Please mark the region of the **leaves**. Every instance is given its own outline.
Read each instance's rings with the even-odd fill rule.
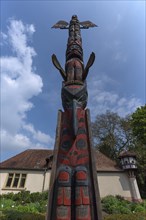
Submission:
[[[146,144],[146,105],[144,106],[142,106],[135,111],[132,115],[131,118],[132,116],[131,120],[131,124],[134,136],[138,139],[137,140],[144,144]]]
[[[111,195],[107,196],[102,199],[102,203],[103,209],[106,213],[111,214],[124,214],[140,212],[144,212],[145,210],[145,202],[141,203],[136,203],[130,202],[126,200],[125,200],[121,197],[117,195],[116,197],[115,197]]]
[[[105,114],[97,115],[95,120],[92,124],[92,130],[94,145],[98,150],[106,155],[112,159],[116,160],[118,163],[118,157],[121,151],[126,150],[132,151],[136,153],[138,169],[137,174],[137,179],[142,198],[146,198],[146,142],[146,105],[137,109],[131,116],[121,117],[116,113],[108,111]]]
[[[129,117],[124,118],[120,117],[117,113],[112,113],[114,112],[107,111],[105,114],[97,115],[95,120],[92,124],[92,129],[94,144],[99,151],[100,151],[111,158],[116,160],[120,152],[124,150],[124,149],[128,149],[129,147],[132,143],[132,131],[130,126]]]

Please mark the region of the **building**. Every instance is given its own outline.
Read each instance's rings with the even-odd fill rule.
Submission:
[[[5,161],[0,164],[0,194],[8,193],[12,192],[16,193],[23,190],[27,190],[31,192],[41,192],[45,191],[49,189],[50,177],[53,158],[53,150],[37,149],[30,149],[32,150],[27,150]],[[116,164],[116,162],[110,159],[103,154],[95,150],[95,158],[96,164],[97,176],[99,187],[100,194],[101,198],[102,198],[108,195],[119,195],[123,197],[128,200],[140,201],[141,199],[139,191],[135,177],[134,177],[134,184],[131,185],[130,175],[128,171],[121,168]]]

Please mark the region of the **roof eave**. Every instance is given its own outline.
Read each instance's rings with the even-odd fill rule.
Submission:
[[[0,170],[17,170],[21,171],[19,170],[24,171],[43,171],[50,170],[50,168],[40,168],[42,169],[36,168],[11,168],[7,167],[7,169],[5,166],[4,168],[0,168]]]

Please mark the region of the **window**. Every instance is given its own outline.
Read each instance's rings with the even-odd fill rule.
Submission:
[[[6,188],[24,188],[26,180],[26,176],[27,176],[26,174],[16,173],[9,173],[8,176],[6,184]]]
[[[6,185],[6,187],[10,187],[11,186],[14,174],[9,174],[8,179]]]
[[[24,188],[26,178],[26,174],[22,174],[19,187],[22,188]]]
[[[16,187],[17,188],[20,176],[20,174],[16,173],[14,179],[12,187]]]

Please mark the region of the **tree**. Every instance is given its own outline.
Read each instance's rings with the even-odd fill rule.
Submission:
[[[131,145],[133,144],[133,140],[132,131],[130,123],[130,118],[128,117],[123,118],[118,115],[117,113],[112,113],[114,112],[107,111],[105,114],[97,115],[95,120],[92,124],[92,129],[94,144],[97,149],[112,159],[117,159],[120,152],[124,150],[128,150]]]
[[[138,167],[137,178],[138,183],[141,193],[144,198],[146,198],[146,105],[144,106],[142,106],[135,111],[131,116],[131,125],[133,133],[135,140],[134,150],[137,156]]]
[[[144,106],[139,107],[141,108],[137,108],[137,110],[132,114],[131,119],[131,124],[134,136],[138,139],[137,140],[144,144],[146,144],[146,105]]]
[[[117,160],[118,162],[118,157],[121,151],[126,150],[135,151],[137,158],[138,169],[137,174],[137,179],[140,191],[143,198],[146,198],[146,106],[142,106],[136,110],[133,114],[126,117],[121,117],[116,113],[108,111],[105,114],[97,115],[95,120],[92,124],[92,131],[94,143],[94,147],[112,159]]]

